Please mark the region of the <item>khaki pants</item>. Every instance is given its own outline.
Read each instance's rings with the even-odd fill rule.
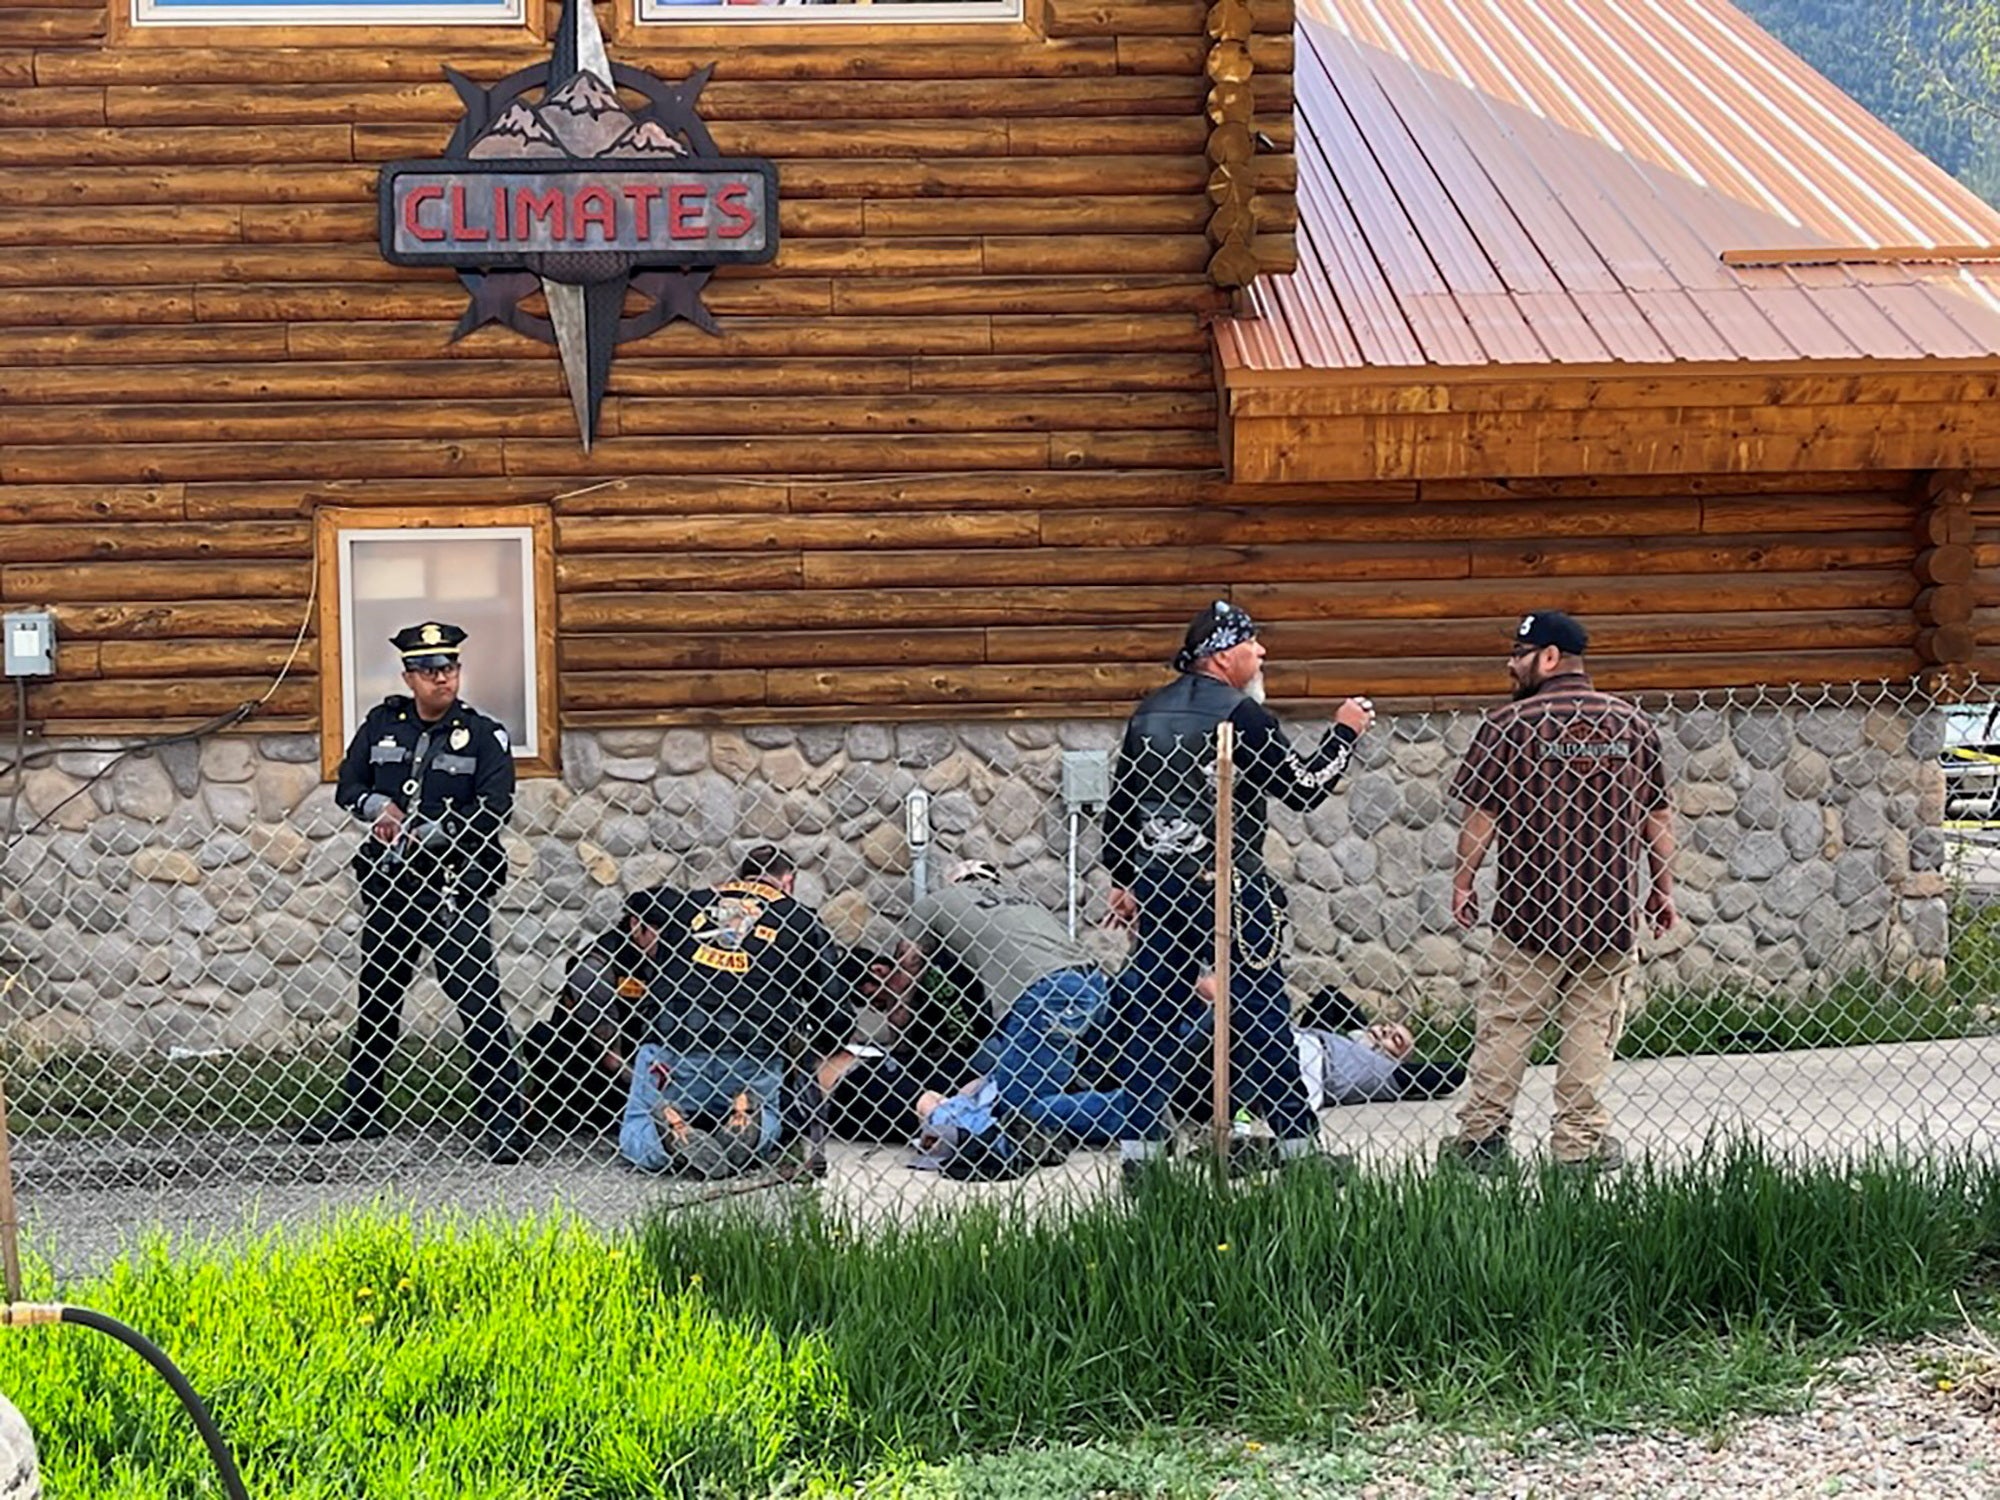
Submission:
[[[1632,953],[1570,958],[1524,950],[1496,939],[1491,993],[1480,1005],[1466,1101],[1459,1114],[1461,1140],[1484,1140],[1509,1127],[1532,1045],[1552,1014],[1560,1021],[1552,1135],[1553,1154],[1566,1162],[1586,1159],[1595,1151],[1611,1120],[1602,1096],[1625,1019],[1628,988],[1637,970]]]

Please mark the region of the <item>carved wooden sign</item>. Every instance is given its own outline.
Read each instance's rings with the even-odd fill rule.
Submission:
[[[615,347],[683,319],[714,334],[718,329],[700,294],[714,265],[769,262],[779,249],[777,169],[766,159],[721,157],[693,105],[713,67],[674,85],[609,60],[588,0],[567,7],[550,63],[521,70],[487,87],[446,68],[467,112],[439,159],[390,162],[378,179],[381,252],[392,264],[456,266],[472,299],[452,338],[494,322],[558,348],[586,450],[593,441]],[[645,101],[628,109],[620,89]],[[539,291],[547,315],[531,306]]]

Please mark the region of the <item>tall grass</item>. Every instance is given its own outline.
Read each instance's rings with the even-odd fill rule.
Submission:
[[[1951,1294],[2000,1255],[2000,1171],[1968,1162],[1801,1166],[1733,1145],[1697,1161],[1596,1182],[1533,1173],[1489,1181],[1410,1169],[1333,1192],[1307,1181],[1218,1194],[1199,1173],[1170,1173],[1132,1214],[1115,1205],[1039,1220],[997,1210],[870,1232],[808,1208],[776,1227],[667,1214],[648,1227],[644,1250],[672,1285],[699,1278],[717,1310],[823,1343],[856,1408],[886,1425],[876,1435],[923,1452],[1116,1432],[1144,1423],[1222,1424],[1270,1435],[1304,1435],[1387,1400],[1429,1416],[1618,1421],[1638,1410],[1710,1422],[1752,1390],[1798,1377],[1812,1352],[1867,1336],[1906,1335],[1951,1312]]]
[[[69,1299],[123,1319],[162,1345],[203,1393],[229,1436],[253,1495],[288,1500],[666,1496],[698,1493],[761,1494],[817,1464],[816,1455],[853,1422],[817,1339],[789,1338],[716,1317],[696,1291],[668,1292],[622,1248],[571,1224],[429,1226],[421,1235],[405,1220],[355,1217],[322,1234],[270,1237],[207,1255],[143,1248],[99,1282],[73,1289]],[[214,1494],[214,1477],[193,1430],[162,1383],[121,1346],[85,1328],[47,1328],[8,1334],[0,1345],[0,1386],[34,1426],[51,1492],[67,1498]]]
[[[240,1051],[212,1056],[168,1057],[78,1048],[35,1054],[0,1047],[0,1072],[5,1075],[12,1129],[29,1139],[92,1139],[121,1135],[140,1139],[161,1129],[230,1129],[295,1124],[336,1104],[346,1061],[336,1048],[318,1046],[292,1051]],[[404,1037],[388,1065],[390,1117],[409,1127],[464,1119],[473,1097],[451,1037]]]
[[[1953,1293],[1988,1276],[2000,1257],[2000,1168],[1963,1161],[1808,1166],[1729,1145],[1697,1161],[1596,1182],[1533,1173],[1492,1180],[1408,1170],[1342,1187],[1286,1180],[1219,1193],[1199,1173],[1167,1174],[1142,1199],[1041,1216],[989,1208],[912,1226],[868,1228],[813,1206],[720,1218],[686,1209],[654,1218],[636,1244],[556,1221],[514,1225],[367,1217],[195,1251],[148,1246],[67,1297],[124,1319],[163,1345],[211,1401],[258,1496],[304,1500],[604,1500],[813,1492],[980,1450],[1127,1438],[1164,1425],[1329,1443],[1358,1420],[1387,1412],[1486,1425],[1559,1420],[1599,1426],[1653,1413],[1699,1423],[1789,1396],[1816,1359],[1866,1337],[1907,1335],[1953,1313]],[[163,1385],[123,1348],[85,1329],[0,1333],[0,1386],[35,1425],[51,1493],[70,1500],[214,1493],[200,1444]]]
[[[2000,966],[1972,972],[1954,968],[1949,983],[1937,987],[1861,974],[1841,976],[1804,995],[1785,997],[1742,982],[1699,988],[1669,987],[1650,992],[1619,1038],[1618,1055],[1627,1059],[1758,1053],[1889,1044],[1990,1035],[1999,1029],[1989,997],[2000,977]],[[1471,1053],[1474,1024],[1469,1008],[1451,1012],[1410,1016],[1418,1056],[1464,1061]],[[1532,1057],[1537,1064],[1554,1061],[1556,1042],[1553,1030],[1538,1040]]]

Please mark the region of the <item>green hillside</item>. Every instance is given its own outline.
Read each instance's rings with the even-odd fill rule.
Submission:
[[[2000,67],[1996,67],[1991,44],[2000,31],[1994,0],[1735,0],[1742,10],[1920,150],[1991,202],[2000,203]]]

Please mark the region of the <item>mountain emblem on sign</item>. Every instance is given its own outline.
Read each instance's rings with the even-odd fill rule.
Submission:
[[[777,174],[769,160],[722,157],[695,107],[713,64],[674,85],[609,59],[589,0],[567,5],[549,62],[517,71],[488,87],[446,67],[465,112],[439,159],[389,162],[377,182],[383,256],[395,264],[454,266],[470,297],[451,340],[493,323],[557,348],[585,451],[594,443],[616,348],[680,320],[716,335],[720,330],[701,293],[718,264],[769,262],[778,250]]]

